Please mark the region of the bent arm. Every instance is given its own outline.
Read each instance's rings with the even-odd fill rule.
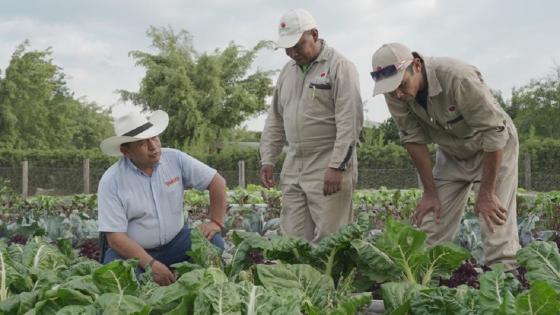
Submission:
[[[145,268],[148,263],[152,260],[152,257],[147,253],[145,249],[140,246],[137,242],[128,237],[128,234],[124,232],[105,232],[109,246],[114,250],[122,257],[128,259],[135,258],[139,258],[139,267]]]

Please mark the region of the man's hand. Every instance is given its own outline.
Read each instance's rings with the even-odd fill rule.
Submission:
[[[439,224],[440,214],[441,208],[441,204],[438,197],[434,195],[424,193],[421,199],[417,204],[415,212],[413,216],[413,223],[419,227],[422,223],[423,219],[430,211],[434,211],[434,216],[436,224]]]
[[[175,282],[176,281],[176,277],[174,273],[166,266],[162,263],[156,260],[152,265],[152,277],[155,282],[162,286],[166,286],[171,284]]]
[[[273,166],[271,165],[263,165],[261,168],[260,172],[260,176],[261,182],[266,188],[270,188],[274,187],[275,184],[273,178]]]
[[[343,171],[340,171],[336,169],[328,167],[325,173],[324,179],[324,183],[323,192],[325,196],[331,195],[339,191],[340,191],[343,177]]]
[[[204,223],[200,224],[198,227],[204,236],[209,240],[213,238],[215,234],[221,232],[221,227],[219,226],[215,223],[211,221],[212,222]]]
[[[498,225],[502,225],[506,222],[508,213],[507,214],[507,209],[501,206],[500,202],[496,195],[493,193],[491,194],[479,194],[475,206],[475,212],[479,217],[482,216],[486,223],[491,233],[495,232],[494,224]]]

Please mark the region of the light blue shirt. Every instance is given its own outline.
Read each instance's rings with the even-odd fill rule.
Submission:
[[[162,148],[160,162],[155,165],[151,177],[139,169],[127,158],[123,157],[106,171],[100,181],[98,189],[98,228],[100,232],[126,232],[129,237],[146,249],[152,249],[166,244],[173,239],[182,228],[184,224],[183,203],[184,190],[192,188],[200,190],[206,190],[217,171],[194,158],[178,150],[166,148]]]

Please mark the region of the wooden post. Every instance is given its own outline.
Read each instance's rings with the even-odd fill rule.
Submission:
[[[90,160],[88,159],[84,159],[83,162],[83,174],[84,188],[84,192],[85,194],[89,194],[90,192]]]
[[[525,155],[524,162],[524,187],[527,191],[531,189],[532,182],[531,175],[531,157],[530,153],[526,153]]]
[[[238,181],[239,187],[244,188],[246,187],[245,174],[245,165],[244,160],[240,160],[238,163],[238,172],[239,170],[238,177]]]
[[[22,196],[23,198],[27,198],[28,196],[28,162],[27,160],[22,162]]]

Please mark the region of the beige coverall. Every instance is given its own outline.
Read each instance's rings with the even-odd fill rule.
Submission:
[[[428,87],[427,110],[415,101],[405,103],[385,93],[386,100],[392,116],[400,130],[401,143],[437,143],[436,160],[433,173],[439,199],[442,205],[439,224],[435,223],[432,211],[425,217],[420,228],[428,234],[428,245],[452,240],[458,230],[466,205],[469,192],[472,186],[477,194],[480,185],[483,153],[503,150],[503,161],[497,173],[496,194],[502,206],[508,210],[506,224],[495,226],[495,232],[491,234],[483,218],[479,218],[484,250],[485,263],[489,265],[503,263],[508,270],[517,267],[515,255],[520,246],[518,241],[516,210],[516,192],[518,180],[518,139],[515,127],[511,119],[497,102],[484,82],[477,68],[454,59],[453,58],[424,58]]]
[[[281,230],[284,234],[303,238],[315,244],[326,236],[352,220],[352,194],[357,178],[357,169],[356,146],[363,121],[363,107],[360,94],[358,74],[353,64],[321,40],[322,46],[319,56],[309,66],[305,72],[293,61],[287,62],[279,76],[261,139],[260,152],[262,165],[274,165],[286,142],[288,147],[280,178],[280,186],[283,194],[280,224]],[[329,196],[323,196],[324,177],[327,167],[335,168],[343,171],[341,190]]]

